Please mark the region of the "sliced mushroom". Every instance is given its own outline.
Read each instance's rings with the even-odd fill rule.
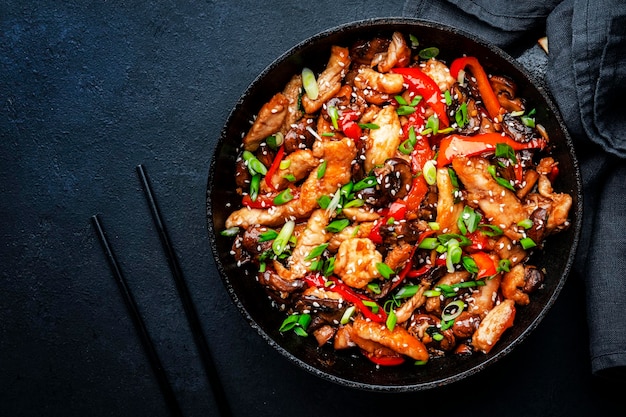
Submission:
[[[516,96],[517,88],[516,84],[510,78],[499,75],[494,75],[490,77],[490,83],[496,95],[501,106],[510,112],[523,110],[524,107],[522,99]]]
[[[379,197],[388,202],[403,198],[407,195],[411,187],[413,176],[412,178],[411,168],[407,162],[403,159],[394,157],[386,160],[382,167],[373,169],[379,185],[380,195]]]

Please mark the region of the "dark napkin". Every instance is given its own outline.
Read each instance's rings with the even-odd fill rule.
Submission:
[[[536,78],[547,85],[560,110],[575,144],[583,179],[584,223],[573,274],[582,277],[586,290],[591,371],[596,375],[624,377],[626,372],[626,239],[623,229],[626,222],[626,117],[626,53],[626,8],[621,0],[586,1],[582,0],[518,0],[514,2],[491,0],[407,0],[403,12],[405,16],[421,18],[457,27],[499,46],[526,65]],[[527,64],[538,59],[529,59],[526,51],[537,49],[536,41],[545,34],[548,38],[549,50],[545,65]]]

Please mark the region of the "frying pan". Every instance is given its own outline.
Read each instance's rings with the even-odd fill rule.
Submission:
[[[434,388],[469,377],[502,358],[523,341],[539,324],[557,298],[570,272],[580,235],[582,211],[581,177],[572,143],[557,109],[547,91],[526,72],[520,64],[502,50],[458,29],[422,20],[409,18],[384,18],[359,21],[339,26],[319,33],[293,47],[275,60],[252,82],[232,110],[222,131],[210,165],[207,187],[207,218],[210,241],[217,266],[225,287],[233,301],[253,329],[286,359],[317,376],[342,385],[365,390],[383,392],[408,392]],[[573,198],[569,228],[547,240],[543,251],[534,254],[531,263],[545,269],[546,277],[544,287],[533,294],[529,306],[518,307],[514,326],[506,331],[496,346],[488,354],[478,353],[465,357],[452,356],[430,360],[426,366],[416,366],[410,361],[396,367],[378,367],[354,352],[332,350],[332,346],[319,347],[313,338],[302,338],[290,332],[283,334],[277,331],[286,315],[274,307],[255,278],[256,271],[251,267],[238,267],[230,252],[233,239],[219,235],[229,214],[240,206],[241,197],[235,192],[234,168],[242,136],[250,127],[250,122],[261,107],[297,73],[305,66],[319,73],[326,66],[332,45],[350,46],[357,40],[382,36],[390,38],[394,31],[415,35],[423,47],[436,46],[440,51],[438,57],[449,64],[451,60],[464,54],[477,57],[487,72],[510,76],[518,85],[518,96],[526,98],[528,108],[536,108],[536,117],[546,129],[554,148],[553,155],[559,163],[560,173],[554,184],[555,191],[569,193]]]

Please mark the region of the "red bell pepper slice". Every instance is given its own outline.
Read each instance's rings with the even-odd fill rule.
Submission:
[[[399,354],[392,356],[379,356],[373,353],[366,351],[362,349],[362,354],[374,363],[381,366],[394,366],[401,365],[406,360]]]
[[[273,201],[273,197],[269,197],[264,195],[259,195],[255,201],[252,200],[249,194],[245,194],[242,199],[242,205],[250,208],[265,209],[269,208],[275,205]]]
[[[397,200],[392,203],[390,207],[386,210],[386,214],[375,223],[368,236],[368,237],[373,243],[378,244],[382,244],[383,240],[382,236],[380,232],[381,227],[388,222],[391,217],[396,221],[404,219],[406,214],[407,208],[405,201],[401,200]]]
[[[339,126],[340,128],[346,136],[356,140],[360,138],[362,134],[362,128],[358,124],[357,120],[359,119],[358,113],[354,111],[344,111],[339,121]]]
[[[450,75],[457,80],[459,71],[468,67],[477,82],[478,89],[484,104],[492,120],[495,120],[500,114],[501,107],[498,99],[491,85],[488,77],[484,69],[476,57],[469,56],[455,59],[450,66]]]
[[[272,163],[265,176],[265,181],[268,187],[273,190],[277,191],[273,184],[271,180],[274,174],[278,169],[283,158],[285,152],[284,145],[281,145],[277,152],[277,153]]]
[[[410,211],[414,211],[418,209],[424,198],[427,192],[429,187],[423,175],[419,175],[413,179],[413,183],[411,188],[409,192],[405,198],[407,210]]]
[[[435,81],[420,69],[417,67],[406,67],[402,68],[393,68],[391,72],[403,75],[404,80],[409,86],[408,88],[411,93],[422,96],[427,105],[431,107],[439,119],[440,126],[445,127],[449,126],[449,120],[447,115],[446,106],[441,97],[442,93],[439,87]]]
[[[466,236],[471,242],[471,244],[465,248],[470,252],[487,250],[489,243],[488,237],[479,231],[475,231],[466,235]]]
[[[321,274],[308,274],[304,277],[304,281],[311,287],[323,288],[325,286],[325,282],[326,282]]]
[[[495,264],[493,260],[487,253],[479,251],[471,254],[472,259],[474,260],[479,270],[477,274],[478,279],[492,276],[497,273],[497,269]]]
[[[371,309],[364,304],[363,301],[374,302],[371,299],[363,295],[358,294],[348,286],[335,277],[331,277],[329,278],[334,284],[326,289],[335,292],[341,295],[343,299],[355,305],[364,316],[372,321],[379,323],[385,323],[387,319],[387,315],[382,307],[378,306],[378,312],[374,313]]]
[[[472,136],[468,136],[453,134],[446,137],[441,140],[440,147],[437,159],[437,166],[442,167],[450,163],[455,156],[472,156],[489,153],[494,153],[498,143],[506,144],[516,151],[527,149],[543,149],[548,143],[542,138],[536,138],[526,143],[518,142],[507,136],[497,133],[483,133]]]

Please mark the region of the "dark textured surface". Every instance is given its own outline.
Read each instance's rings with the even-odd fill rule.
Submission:
[[[99,213],[186,415],[215,415],[216,409],[134,167],[143,163],[150,176],[235,416],[379,415],[397,413],[408,405],[421,415],[585,416],[624,413],[609,384],[591,376],[584,310],[584,287],[576,273],[569,279],[559,299],[539,327],[513,353],[478,375],[443,389],[413,394],[375,394],[347,389],[321,380],[295,367],[272,349],[249,327],[231,302],[215,269],[206,231],[205,206],[206,179],[214,145],[230,109],[254,77],[282,52],[320,30],[361,18],[401,15],[403,0],[296,3],[285,0],[260,3],[220,1],[74,2],[58,4],[47,1],[7,1],[0,5],[0,238],[0,262],[0,414],[11,416],[163,416],[168,414],[163,398],[90,223],[90,216]]]

